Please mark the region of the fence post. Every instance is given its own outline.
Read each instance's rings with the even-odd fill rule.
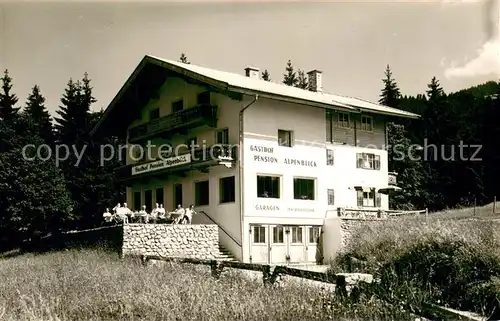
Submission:
[[[493,214],[497,213],[496,212],[496,196],[494,196],[493,203]]]
[[[474,198],[474,210],[473,215],[476,216],[476,198]]]
[[[426,208],[425,211],[425,218],[427,222],[428,216],[428,208]]]

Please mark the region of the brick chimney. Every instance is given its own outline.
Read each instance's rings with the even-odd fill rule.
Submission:
[[[307,73],[308,77],[309,88],[308,88],[310,91],[321,92],[323,91],[322,84],[322,71],[316,70],[317,69],[310,71]]]
[[[260,75],[259,68],[256,68],[254,67],[249,66],[245,68],[245,76],[248,77],[258,79],[260,79]]]

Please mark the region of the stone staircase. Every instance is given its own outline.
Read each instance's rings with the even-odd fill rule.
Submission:
[[[219,245],[219,256],[216,257],[216,260],[221,261],[225,261],[238,262],[238,261],[230,252],[230,251],[225,248],[221,245]]]

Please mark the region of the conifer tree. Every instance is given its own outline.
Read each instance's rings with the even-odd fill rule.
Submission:
[[[34,126],[34,131],[41,137],[45,144],[48,144],[49,146],[53,146],[55,142],[54,132],[53,131],[52,120],[50,115],[44,104],[46,99],[41,94],[39,86],[35,85],[27,99],[25,113],[31,125]]]
[[[267,69],[266,68],[262,74],[262,79],[266,81],[271,81],[270,75]]]
[[[2,83],[2,87],[0,93],[0,120],[10,121],[14,119],[18,113],[19,108],[15,106],[18,101],[17,95],[11,93],[12,85],[12,79],[9,74],[7,68],[4,72],[4,76],[0,79]]]
[[[397,108],[398,106],[398,102],[401,97],[400,90],[395,79],[393,78],[391,69],[388,64],[385,71],[385,78],[382,80],[384,84],[384,89],[383,87],[382,92],[380,95],[379,103],[390,107]]]
[[[182,52],[179,60],[179,62],[181,62],[186,64],[190,64],[190,63],[187,58],[187,56],[183,53]]]
[[[304,71],[303,70],[299,70],[298,72],[298,76],[297,83],[296,87],[303,89],[307,89],[308,87],[308,80],[306,75]]]
[[[289,86],[296,86],[298,82],[297,75],[292,64],[291,60],[288,60],[286,67],[286,72],[284,75],[283,83]]]

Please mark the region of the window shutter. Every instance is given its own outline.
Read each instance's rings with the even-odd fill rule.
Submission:
[[[357,205],[359,206],[363,206],[363,190],[357,190]]]
[[[379,193],[375,193],[375,206],[377,207],[381,207],[381,194]]]
[[[374,166],[376,170],[380,170],[380,157],[379,155],[375,155]]]

